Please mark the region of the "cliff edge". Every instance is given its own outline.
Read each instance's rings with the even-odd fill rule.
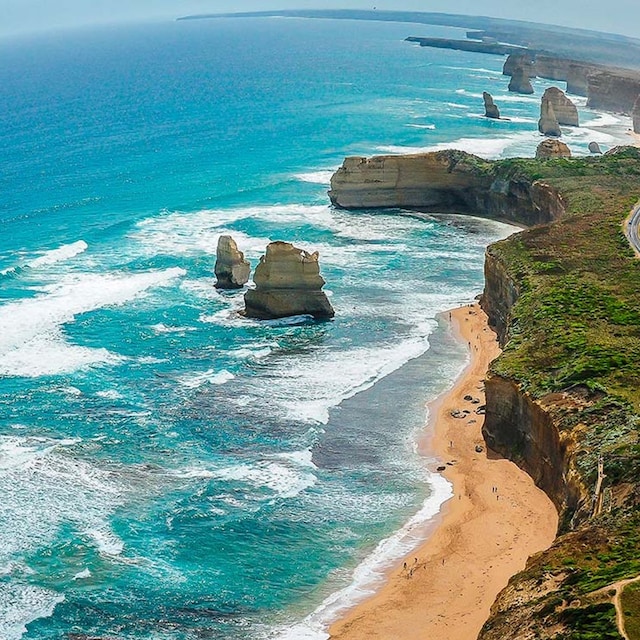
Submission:
[[[621,638],[615,607],[616,582],[640,575],[640,305],[640,262],[634,257],[620,226],[640,194],[640,151],[631,147],[601,158],[565,160],[561,164],[545,163],[536,169],[566,202],[566,215],[551,224],[529,229],[488,248],[485,266],[486,283],[482,302],[505,350],[492,364],[486,380],[486,417],[483,433],[489,446],[525,469],[554,502],[562,520],[558,538],[550,549],[530,559],[525,570],[513,577],[496,601],[479,639]],[[622,620],[639,612],[629,605],[620,615]]]
[[[347,209],[380,208],[398,208],[445,213],[461,213],[508,221],[529,226],[549,222],[564,215],[564,205],[558,193],[542,180],[533,179],[529,173],[520,171],[519,161],[488,161],[462,151],[447,150],[437,152],[400,156],[348,157],[332,177],[329,196],[334,206]]]

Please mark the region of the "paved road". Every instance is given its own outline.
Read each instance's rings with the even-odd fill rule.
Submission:
[[[627,220],[626,233],[628,239],[631,245],[639,256],[640,254],[640,203],[637,203]]]

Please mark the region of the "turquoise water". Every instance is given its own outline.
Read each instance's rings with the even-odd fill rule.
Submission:
[[[347,213],[329,208],[326,195],[329,176],[346,155],[457,146],[491,157],[532,152],[539,139],[534,131],[538,97],[507,96],[499,57],[421,49],[402,41],[408,34],[459,35],[458,30],[396,24],[266,19],[183,22],[68,33],[0,42],[0,224],[0,638],[33,640],[90,636],[133,639],[321,637],[325,623],[374,585],[383,570],[416,542],[450,490],[416,453],[416,435],[425,421],[424,401],[446,387],[463,365],[467,354],[437,321],[437,313],[470,300],[481,290],[484,247],[511,230],[502,224],[452,216],[418,216],[399,211]],[[305,318],[263,323],[241,319],[242,294],[214,290],[215,246],[220,233],[231,233],[254,266],[270,240],[282,239],[319,253],[336,319],[317,324]],[[589,140],[614,141],[601,127],[616,120],[582,110],[591,126],[570,136],[575,149],[584,151]],[[510,121],[491,122],[480,117],[482,90],[490,90]]]

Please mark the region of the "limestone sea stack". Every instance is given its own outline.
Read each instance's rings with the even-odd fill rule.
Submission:
[[[298,315],[310,315],[317,319],[328,319],[334,316],[335,312],[322,288],[325,283],[319,272],[319,252],[309,253],[289,243],[277,241],[269,244],[254,273],[255,289],[246,291],[244,315],[251,318],[264,319],[274,319]]]
[[[546,136],[560,137],[562,133],[552,104],[550,101],[543,98],[541,105],[541,114],[538,125],[538,128],[541,133]]]
[[[531,64],[530,60],[524,57],[520,57],[515,60],[512,68],[511,79],[508,88],[509,91],[529,95],[534,93],[533,87],[530,81]]]
[[[244,254],[238,248],[236,243],[232,237],[227,235],[223,235],[219,237],[218,241],[214,271],[217,279],[216,288],[223,289],[237,289],[242,287],[247,283],[250,273],[250,263],[244,259]]]
[[[595,154],[602,154],[602,151],[598,143],[594,141],[593,141],[589,143],[588,148],[590,153]]]
[[[483,92],[483,96],[485,111],[485,117],[495,119],[500,119],[500,113],[498,108],[495,104],[493,98],[487,91]]]
[[[632,112],[633,128],[633,133],[640,133],[640,94],[634,104]]]
[[[536,159],[568,158],[571,158],[571,152],[568,146],[564,143],[556,139],[546,139],[539,144],[536,151]]]
[[[579,118],[577,109],[574,103],[566,95],[563,91],[556,87],[550,87],[543,93],[542,102],[547,101],[551,104],[559,125],[574,126],[579,126]]]

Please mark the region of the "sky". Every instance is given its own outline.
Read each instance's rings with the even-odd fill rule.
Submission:
[[[295,8],[302,9],[344,8],[390,10],[411,10],[469,14],[518,19],[586,28],[640,37],[640,0],[608,0],[604,2],[592,0],[537,0],[531,3],[520,0],[392,0],[137,0],[0,0],[0,37],[26,33],[95,24],[165,19],[196,13],[207,13]]]

